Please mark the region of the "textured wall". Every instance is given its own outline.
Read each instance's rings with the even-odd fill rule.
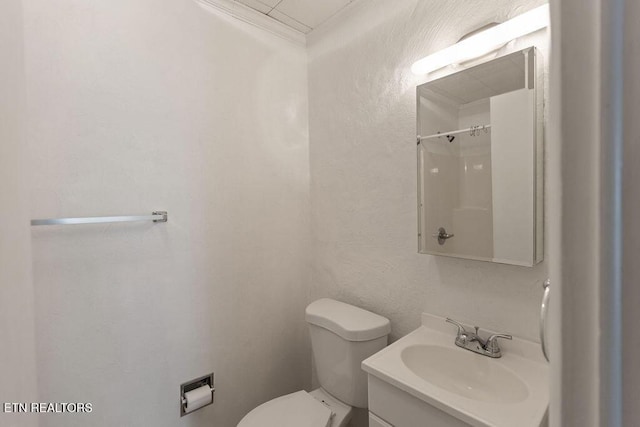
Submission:
[[[45,401],[90,401],[95,409],[89,416],[43,416],[42,426],[143,427],[208,426],[233,427],[249,409],[270,398],[302,388],[308,381],[310,358],[306,328],[303,319],[308,280],[309,200],[306,58],[305,50],[240,22],[203,9],[191,0],[114,0],[98,2],[79,0],[25,0],[25,25],[32,188],[31,215],[37,217],[143,214],[157,209],[168,210],[170,222],[34,228],[32,233],[37,310],[38,365],[41,396]],[[216,371],[216,404],[180,420],[177,400],[180,383],[212,371]]]
[[[7,402],[37,402],[34,326],[33,314],[34,302],[30,257],[29,212],[25,167],[26,157],[24,127],[25,121],[25,88],[23,50],[22,9],[21,0],[3,0],[0,4],[0,404]],[[37,415],[6,414],[0,408],[0,427],[31,427],[37,425]]]
[[[309,45],[310,142],[313,252],[311,299],[325,294],[369,309],[391,318],[393,339],[405,334],[419,325],[421,311],[450,317],[535,340],[538,335],[537,319],[541,294],[541,282],[546,276],[547,262],[528,268],[417,254],[416,173],[415,145],[416,115],[415,87],[423,81],[411,75],[410,66],[415,60],[454,43],[464,34],[493,21],[503,21],[544,2],[536,0],[449,1],[441,0],[371,0],[356,3],[349,12],[324,29],[311,34]],[[546,54],[546,35],[543,30],[532,38]],[[526,47],[524,42],[509,46],[504,51]]]

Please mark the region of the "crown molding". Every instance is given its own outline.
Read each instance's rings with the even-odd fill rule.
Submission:
[[[211,7],[216,10],[244,22],[273,34],[291,42],[302,46],[306,46],[306,37],[303,33],[291,28],[268,16],[252,9],[237,1],[231,0],[195,0],[199,3],[205,6]]]

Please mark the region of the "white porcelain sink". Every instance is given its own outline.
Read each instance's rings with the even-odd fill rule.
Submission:
[[[481,401],[497,403],[511,403],[523,401],[529,394],[525,383],[515,374],[497,363],[492,359],[458,348],[450,348],[434,345],[413,345],[405,348],[401,351],[401,359],[408,369],[419,377],[441,388],[464,397]]]
[[[448,424],[443,421],[429,421],[429,425],[469,425],[481,427],[539,427],[547,424],[546,414],[549,398],[548,366],[542,356],[539,344],[514,337],[512,341],[501,341],[502,357],[494,359],[457,347],[455,343],[456,329],[445,322],[444,318],[423,314],[421,327],[365,360],[361,365],[369,375],[369,407],[372,412],[394,426],[414,426],[437,411],[458,421]],[[481,330],[481,336],[488,336],[490,332]],[[414,409],[418,411],[413,415],[408,414]],[[423,409],[415,405],[426,405]]]

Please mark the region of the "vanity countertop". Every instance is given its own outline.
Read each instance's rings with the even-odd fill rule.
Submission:
[[[501,341],[502,357],[494,359],[457,347],[454,343],[456,330],[442,318],[425,313],[422,317],[422,326],[364,361],[361,366],[367,373],[402,390],[426,403],[443,411],[452,416],[473,426],[520,427],[539,426],[545,421],[549,398],[549,375],[548,364],[544,361],[539,344],[514,337],[512,341]],[[484,337],[492,331],[480,331]]]

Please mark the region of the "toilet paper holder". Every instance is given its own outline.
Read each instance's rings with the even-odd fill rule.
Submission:
[[[181,417],[203,408],[214,403],[214,394],[215,390],[214,385],[214,373],[210,373],[210,374],[199,377],[192,380],[184,383],[180,385],[180,415]],[[211,390],[211,402],[208,403],[198,408],[193,411],[187,411],[187,401],[185,394],[189,392],[204,386],[208,386]]]

